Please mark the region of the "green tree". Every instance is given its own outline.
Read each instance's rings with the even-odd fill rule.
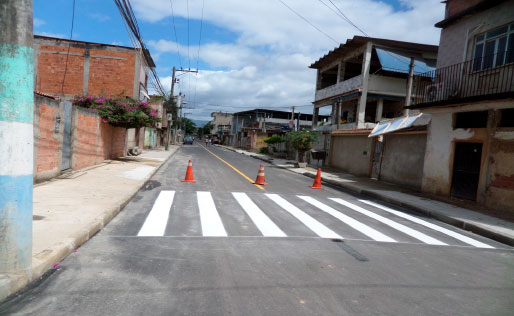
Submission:
[[[212,134],[211,133],[212,128],[213,130],[214,124],[213,126],[212,122],[209,122],[205,124],[202,129],[203,130],[203,134],[206,135]]]
[[[306,130],[300,131],[294,131],[289,133],[285,136],[286,141],[290,143],[292,147],[298,151],[298,162],[304,162],[304,155],[306,151],[312,149],[313,145],[318,139],[318,132],[314,132]]]
[[[191,135],[194,134],[195,130],[196,130],[196,126],[194,122],[188,118],[183,118],[183,122],[185,130],[185,134],[187,135]]]

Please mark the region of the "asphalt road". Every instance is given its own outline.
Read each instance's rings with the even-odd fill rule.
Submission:
[[[250,182],[256,175],[261,161],[220,148],[196,143],[191,146],[184,146],[175,154],[107,227],[62,262],[58,270],[20,296],[0,306],[0,314],[31,315],[512,315],[514,310],[514,251],[510,247],[402,209],[370,200],[365,197],[326,187],[322,190],[311,190],[312,179],[265,164],[267,187],[257,187]],[[195,183],[182,183],[189,158],[193,161]]]

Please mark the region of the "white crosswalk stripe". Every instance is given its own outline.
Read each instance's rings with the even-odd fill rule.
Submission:
[[[452,237],[470,245],[481,248],[495,248],[491,246],[468,237],[453,231],[434,224],[428,222],[413,216],[407,214],[376,203],[366,200],[358,200],[367,204],[383,210],[403,218],[424,226]]]
[[[203,236],[218,237],[223,237],[227,236],[227,234],[220,217],[213,200],[210,192],[200,191],[197,194],[197,198],[200,214],[201,224]]]
[[[435,245],[447,245],[447,244],[418,231],[415,230],[377,214],[367,210],[352,203],[346,201],[339,198],[329,198],[332,200],[353,210],[370,217],[404,233],[425,243]]]
[[[273,237],[286,237],[287,235],[256,205],[245,193],[233,192],[232,194],[241,206],[264,236]]]
[[[166,227],[168,220],[170,210],[174,199],[175,191],[161,191],[144,223],[139,232],[137,236],[163,236],[165,232]]]
[[[280,206],[285,210],[295,217],[305,225],[311,230],[319,236],[323,238],[342,239],[342,237],[322,224],[318,221],[295,206],[286,200],[281,197],[277,194],[266,194],[266,196],[272,200]]]
[[[329,206],[318,201],[311,197],[307,196],[298,196],[298,197],[320,209],[325,212],[333,216],[341,221],[357,230],[371,238],[377,241],[388,242],[395,242],[395,240],[368,226],[334,209]]]
[[[178,194],[172,190],[164,190],[160,192],[137,235],[142,237],[155,236],[183,236],[224,237],[233,236],[292,237],[311,236],[309,230],[322,238],[345,239],[341,236],[355,236],[356,231],[375,241],[409,243],[407,236],[409,236],[429,245],[459,245],[456,241],[452,242],[452,238],[473,247],[494,249],[494,247],[467,236],[463,233],[451,230],[419,218],[368,200],[357,200],[365,205],[352,203],[347,200],[339,198],[316,198],[304,195],[298,195],[287,200],[278,194],[249,194],[238,192],[215,194],[217,202],[209,191],[185,192]],[[297,197],[310,205],[302,204],[310,214],[294,205]],[[401,218],[400,222],[389,216],[379,215],[383,211]],[[196,195],[197,212],[195,212],[194,200],[190,201],[192,194]],[[324,222],[331,221],[330,228],[319,221],[318,217],[322,217]],[[337,222],[318,212],[317,209],[332,216]],[[347,208],[329,206],[334,202]],[[380,232],[372,223],[381,223]],[[414,224],[407,226],[405,219]],[[423,226],[422,233],[417,225]],[[352,214],[358,215],[358,221]],[[393,231],[394,238],[390,237]],[[403,236],[397,232],[407,235]],[[274,222],[278,220],[278,225]]]

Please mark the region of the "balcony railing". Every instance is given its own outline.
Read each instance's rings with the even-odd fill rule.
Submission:
[[[508,51],[493,55],[487,56],[442,68],[437,69],[423,74],[415,75],[413,89],[413,100],[412,105],[418,105],[438,103],[453,103],[498,97],[514,93],[514,51]]]

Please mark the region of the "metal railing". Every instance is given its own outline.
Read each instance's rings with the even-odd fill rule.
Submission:
[[[479,58],[420,74],[415,75],[413,87],[413,98],[412,105],[417,105],[435,103],[445,103],[458,102],[464,99],[472,100],[473,98],[490,96],[514,92],[514,50],[504,52]]]

